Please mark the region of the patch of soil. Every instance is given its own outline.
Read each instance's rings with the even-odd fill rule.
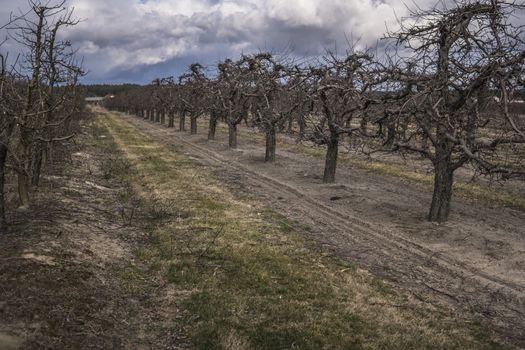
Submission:
[[[137,220],[132,222],[124,217],[123,211],[128,204],[119,199],[119,194],[127,189],[107,172],[106,164],[113,155],[103,153],[94,139],[102,136],[95,133],[91,121],[83,121],[82,130],[71,153],[63,149],[56,153],[54,162],[48,165],[40,187],[33,195],[33,204],[29,212],[9,212],[10,229],[0,237],[0,349],[168,349],[185,347],[171,327],[177,314],[168,303],[164,281],[146,265],[135,259],[134,250],[151,243]]]
[[[271,207],[306,226],[311,226],[310,235],[321,244],[328,247],[343,257],[357,262],[399,287],[405,288],[426,301],[443,303],[458,310],[458,317],[473,317],[492,324],[512,343],[525,346],[525,266],[525,212],[464,198],[454,198],[452,214],[448,223],[438,225],[425,221],[432,194],[432,187],[399,178],[381,175],[374,172],[340,165],[337,174],[337,184],[328,185],[322,184],[323,159],[280,149],[277,150],[277,161],[273,164],[263,163],[264,145],[258,140],[240,139],[238,150],[227,149],[227,135],[217,134],[216,141],[208,142],[203,131],[196,135],[189,135],[133,117],[125,118],[157,140],[163,140],[194,157],[196,162],[216,169],[215,173],[229,188],[249,193],[267,202]]]

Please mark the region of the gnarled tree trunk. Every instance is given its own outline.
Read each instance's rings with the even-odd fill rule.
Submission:
[[[288,134],[292,134],[293,132],[293,120],[294,118],[292,113],[291,113],[288,115],[287,122],[288,120],[287,131]]]
[[[164,125],[165,123],[165,111],[163,108],[160,113],[160,121],[161,125]]]
[[[32,186],[38,187],[39,183],[42,165],[43,155],[43,149],[39,146],[37,150],[35,152],[34,157],[32,161],[32,175],[31,182]]]
[[[186,118],[185,113],[183,110],[181,113],[180,111],[179,127],[179,131],[185,131],[185,120]]]
[[[237,124],[233,123],[229,123],[228,125],[229,137],[229,148],[237,148]]]
[[[301,114],[298,114],[297,117],[297,121],[299,128],[299,139],[304,139],[305,134],[306,124],[304,118]]]
[[[28,169],[30,164],[23,164],[23,168],[17,174],[17,180],[18,190],[20,205],[20,209],[28,209],[30,205],[30,195],[29,197],[30,179],[28,173]],[[26,130],[21,130],[21,136],[20,149],[21,159],[27,160],[31,158],[30,156],[29,141],[29,137]]]
[[[337,164],[339,139],[338,135],[332,135],[327,145],[327,151],[325,161],[325,165],[323,179],[323,183],[333,183],[335,180],[335,176]]]
[[[390,148],[393,146],[396,138],[396,126],[394,122],[390,121],[388,121],[387,124],[387,132],[386,139],[384,145],[385,147]]]
[[[208,140],[214,140],[215,138],[216,129],[218,117],[216,112],[212,111],[210,116],[208,132]]]
[[[451,164],[451,157],[450,154],[439,157],[438,155],[434,163],[434,188],[431,206],[429,211],[428,220],[434,222],[442,222],[447,221],[450,211],[453,187],[453,177],[454,169]]]
[[[168,112],[168,128],[172,128],[174,127],[175,115],[173,110],[171,108]]]
[[[368,115],[367,117],[366,113],[363,113],[363,116],[361,117],[360,124],[360,130],[363,135],[367,135],[367,128],[368,120],[367,122]]]
[[[194,115],[193,112],[190,117],[190,132],[192,135],[197,134],[197,121],[198,115]]]
[[[19,173],[17,177],[18,189],[19,198],[20,202],[20,209],[28,209],[30,205],[29,188],[29,178],[27,174],[25,173]]]
[[[275,160],[276,146],[276,127],[274,124],[267,126],[266,133],[266,144],[265,161],[268,162],[274,162]]]

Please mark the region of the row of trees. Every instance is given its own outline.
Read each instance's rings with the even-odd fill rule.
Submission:
[[[86,97],[95,97],[111,95],[118,94],[134,89],[141,85],[135,84],[91,84],[87,85],[81,85],[85,92]]]
[[[314,62],[300,64],[288,58],[274,56],[268,53],[244,55],[237,60],[226,60],[217,65],[215,76],[205,75],[202,65],[194,64],[177,80],[173,78],[157,79],[153,84],[120,94],[109,102],[108,107],[132,113],[162,123],[167,114],[169,127],[175,127],[175,117],[179,115],[179,130],[184,131],[186,116],[190,117],[192,134],[197,132],[197,119],[204,115],[209,117],[208,139],[214,139],[217,121],[226,122],[229,132],[229,147],[237,147],[237,126],[243,122],[259,129],[266,137],[266,161],[275,161],[276,137],[277,131],[292,131],[297,124],[299,139],[312,141],[327,148],[323,180],[327,183],[334,182],[340,142],[345,138],[360,138],[366,141],[368,151],[406,152],[419,154],[432,162],[435,176],[433,197],[428,217],[430,221],[445,221],[449,217],[454,171],[468,164],[481,173],[502,178],[525,178],[523,163],[525,136],[525,125],[516,96],[523,93],[525,83],[524,68],[525,59],[523,25],[513,25],[516,15],[523,15],[524,5],[500,0],[463,1],[449,8],[442,4],[429,10],[412,12],[411,16],[401,21],[401,29],[385,38],[385,52],[380,55],[354,50],[343,56],[330,53]]]
[[[24,51],[11,61],[8,52],[0,51],[0,231],[6,229],[4,190],[6,169],[10,169],[16,174],[20,209],[27,209],[30,205],[30,189],[39,185],[43,167],[48,150],[57,142],[64,142],[72,138],[71,123],[83,108],[83,97],[77,86],[78,79],[83,73],[76,61],[70,42],[60,40],[59,35],[62,30],[76,24],[72,11],[65,6],[65,1],[47,1],[29,0],[29,12],[13,18],[6,26],[10,35],[9,39],[17,43]]]

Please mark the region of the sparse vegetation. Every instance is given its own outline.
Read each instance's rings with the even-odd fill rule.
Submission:
[[[4,25],[10,30],[10,35],[23,48],[19,57],[12,62],[8,60],[9,53],[0,52],[0,190],[0,232],[6,231],[8,225],[5,218],[4,192],[5,168],[16,172],[19,203],[19,209],[28,210],[31,203],[30,191],[40,185],[40,178],[48,157],[57,143],[65,143],[74,137],[76,123],[82,115],[84,105],[80,91],[76,85],[83,72],[75,57],[75,51],[68,40],[62,40],[60,36],[63,30],[76,25],[79,21],[74,18],[72,9],[66,6],[66,1],[46,1],[28,0],[29,10],[24,12],[19,16],[12,17],[10,23]],[[1,47],[6,42],[0,42]]]
[[[254,200],[240,199],[221,187],[210,174],[147,136],[127,122],[111,114],[105,114],[99,120],[111,133],[119,147],[130,161],[134,170],[124,174],[145,201],[145,205],[162,207],[163,218],[148,216],[150,231],[156,243],[154,248],[141,252],[143,263],[158,264],[176,290],[174,302],[188,312],[175,326],[189,331],[195,346],[202,349],[252,348],[257,349],[291,348],[316,349],[321,347],[344,348],[458,348],[496,348],[497,342],[480,340],[477,328],[457,320],[447,309],[430,307],[394,290],[362,269],[323,253],[296,231],[292,223]]]

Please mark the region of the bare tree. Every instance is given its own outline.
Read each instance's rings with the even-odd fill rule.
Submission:
[[[69,42],[57,41],[57,34],[62,28],[75,25],[77,21],[72,18],[72,11],[65,7],[66,1],[43,1],[29,0],[31,12],[25,16],[18,18],[9,28],[12,37],[26,49],[19,63],[17,80],[26,86],[21,111],[17,114],[11,144],[10,151],[17,163],[14,167],[18,176],[18,191],[22,209],[30,205],[29,190],[31,183],[38,185],[42,162],[42,153],[45,145],[70,138],[74,135],[60,135],[59,129],[63,130],[63,124],[79,109],[65,101],[73,101],[78,78],[83,72],[76,63]],[[56,88],[57,84],[62,85],[59,93]]]
[[[275,161],[276,143],[276,136],[278,129],[282,129],[284,123],[288,120],[290,115],[296,109],[297,104],[289,105],[290,100],[283,98],[287,88],[287,82],[289,75],[286,68],[282,63],[277,63],[270,53],[261,53],[251,56],[244,56],[242,60],[248,64],[247,78],[250,83],[250,90],[244,92],[245,95],[252,97],[251,109],[253,114],[254,124],[258,126],[264,133],[266,137],[265,161],[270,162]]]
[[[229,148],[237,148],[237,127],[247,115],[250,107],[250,96],[245,93],[250,89],[249,82],[246,75],[248,67],[241,61],[235,62],[229,59],[218,65],[219,75],[217,79],[217,95],[219,99],[218,108],[219,113],[223,116],[228,126],[229,138]]]
[[[221,107],[220,90],[219,92],[220,85],[216,79],[208,81],[209,99],[208,97],[209,119],[208,133],[207,140],[214,140],[215,138],[218,120],[221,119]]]
[[[0,54],[0,231],[4,231],[7,226],[5,215],[5,205],[4,190],[6,167],[7,161],[8,147],[15,122],[15,112],[13,103],[17,104],[13,97],[17,96],[17,93],[13,96],[12,91],[14,87],[14,79],[8,71],[6,65],[7,67],[6,57]]]
[[[190,130],[191,134],[197,134],[197,120],[199,116],[201,116],[206,109],[206,104],[205,100],[206,96],[206,88],[208,80],[203,72],[203,68],[198,62],[190,65],[188,73],[182,75],[179,79],[179,83],[183,87],[180,95],[180,99],[183,105],[184,110],[190,113]]]
[[[468,163],[486,174],[498,175],[504,178],[525,177],[522,165],[523,146],[525,142],[524,125],[517,120],[517,116],[508,110],[519,82],[523,82],[523,70],[525,58],[523,25],[512,25],[513,14],[524,9],[522,4],[497,0],[465,1],[456,2],[451,8],[441,3],[433,9],[426,11],[415,11],[403,23],[402,30],[392,35],[408,54],[405,73],[394,74],[396,80],[411,86],[411,93],[398,116],[411,125],[407,134],[393,143],[398,150],[418,153],[431,160],[434,167],[434,191],[428,218],[432,221],[446,221],[449,215],[453,186],[454,171]],[[431,147],[426,146],[427,139]]]
[[[315,102],[316,113],[312,114],[309,120],[311,127],[310,134],[306,137],[318,144],[327,144],[327,151],[323,179],[324,183],[333,183],[335,179],[340,140],[342,135],[351,135],[360,131],[360,127],[352,127],[351,120],[364,112],[373,101],[371,90],[378,82],[374,71],[376,67],[372,56],[366,53],[352,52],[344,60],[332,55],[325,59],[325,64],[310,69],[309,96]]]
[[[77,87],[77,81],[82,72],[76,62],[75,53],[68,41],[59,41],[57,35],[61,29],[76,25],[79,21],[73,18],[73,10],[65,10],[54,14],[48,14],[55,16],[61,14],[49,27],[45,35],[42,77],[40,84],[43,85],[41,89],[42,96],[39,98],[43,101],[44,116],[39,119],[34,127],[42,137],[38,138],[34,146],[32,165],[32,186],[38,186],[40,177],[44,150],[51,144],[50,140],[56,137],[62,137],[58,131],[78,112],[77,108],[78,104],[71,105],[70,102],[75,101],[80,93]],[[57,85],[62,88],[57,90]]]
[[[157,92],[158,99],[160,100],[164,110],[166,110],[168,114],[168,128],[173,128],[175,125],[175,115],[176,109],[178,105],[183,104],[180,100],[180,93],[181,87],[177,85],[173,77],[168,77],[159,80]]]

